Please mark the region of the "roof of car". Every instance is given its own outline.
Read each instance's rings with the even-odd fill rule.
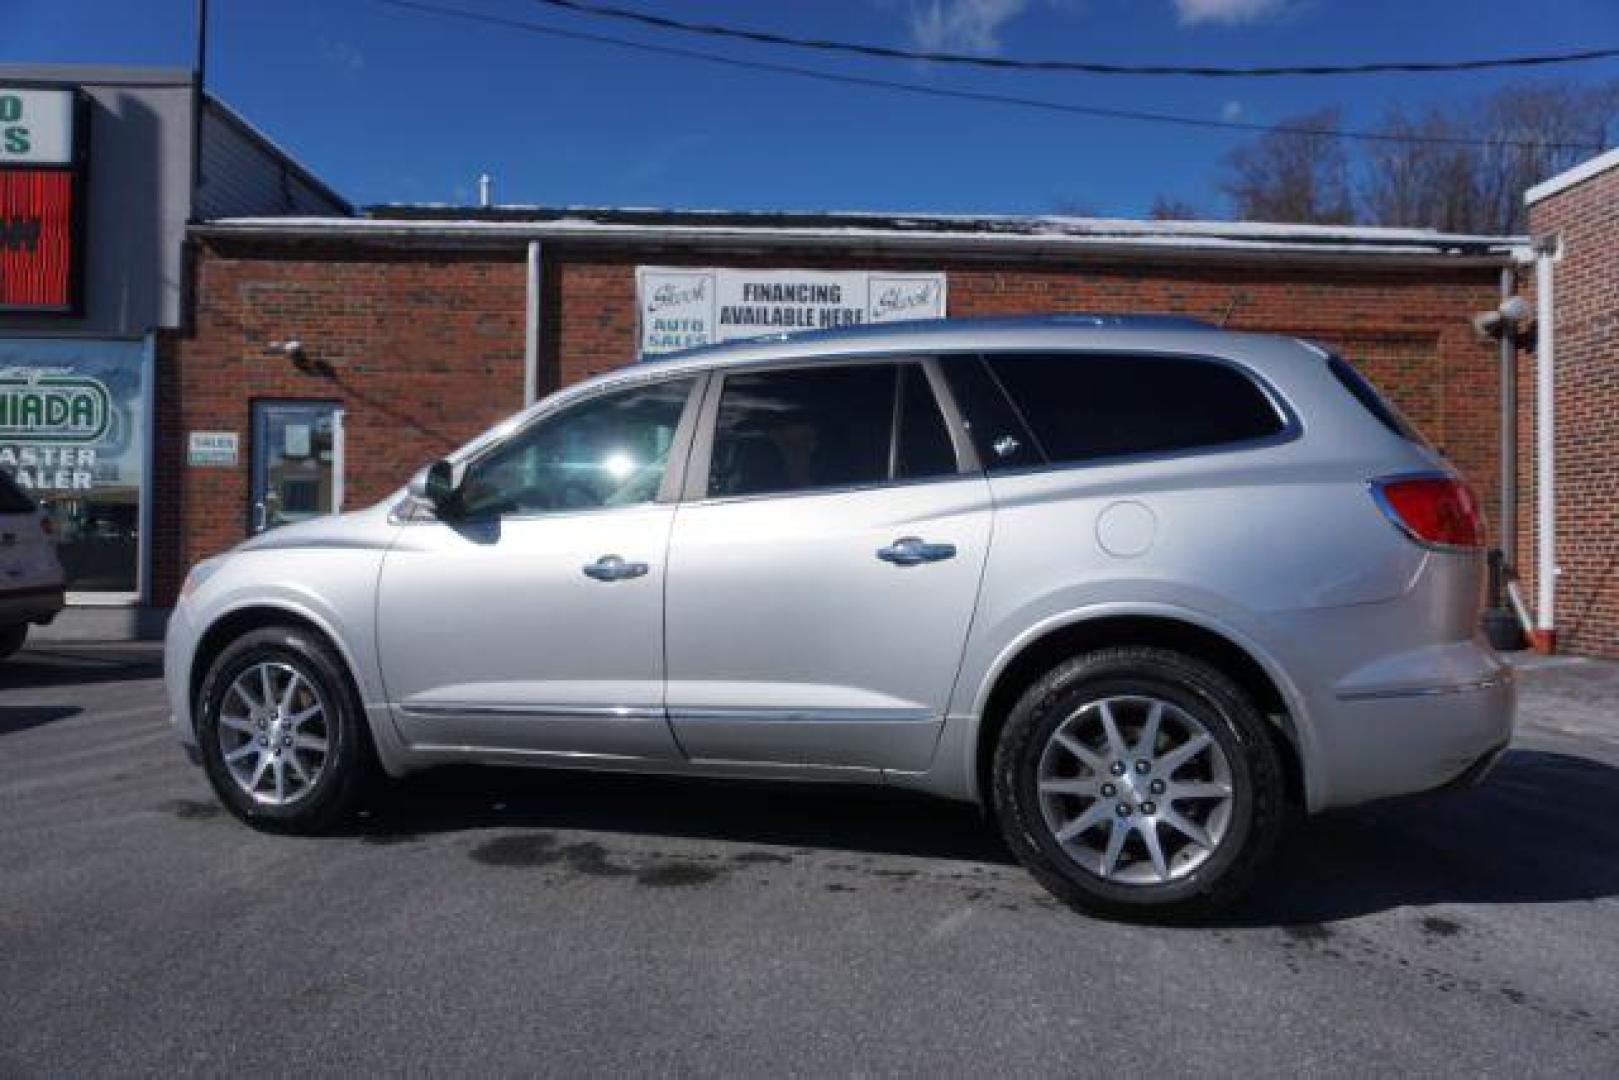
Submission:
[[[1063,313],[1043,315],[898,320],[821,330],[767,333],[733,342],[706,345],[648,358],[641,362],[650,363],[705,357],[722,360],[729,352],[739,352],[770,345],[810,346],[819,349],[861,351],[858,347],[869,342],[891,347],[897,339],[926,338],[934,341],[963,333],[976,336],[994,335],[996,341],[1009,334],[1037,330],[1217,330],[1216,326],[1198,318],[1175,315],[1123,313]]]

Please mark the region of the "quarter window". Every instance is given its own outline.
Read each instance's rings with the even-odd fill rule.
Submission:
[[[942,413],[919,364],[886,364],[819,367],[726,375],[718,408],[707,493],[712,498],[867,485],[955,473],[956,460]]]
[[[1121,456],[1175,452],[1226,445],[1275,435],[1284,429],[1284,420],[1274,404],[1252,379],[1233,366],[1209,360],[1151,355],[1005,354],[986,358],[990,371],[1028,425],[1046,458],[1055,464]]]
[[[597,509],[653,502],[663,481],[680,418],[695,380],[679,379],[592,398],[535,423],[471,466],[462,488],[463,511],[471,516]]]

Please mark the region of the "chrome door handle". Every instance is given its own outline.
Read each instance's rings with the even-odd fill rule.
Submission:
[[[887,547],[879,549],[876,553],[877,558],[901,566],[909,566],[927,562],[932,562],[953,558],[956,554],[956,546],[946,543],[928,543],[917,537],[903,537]]]
[[[596,562],[583,566],[582,571],[586,576],[599,581],[614,581],[630,579],[645,576],[650,569],[645,562],[632,562],[624,560],[621,556],[611,554],[602,556]]]

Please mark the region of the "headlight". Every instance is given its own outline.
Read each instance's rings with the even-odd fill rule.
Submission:
[[[220,556],[201,560],[191,568],[183,582],[179,594],[181,600],[185,599],[211,577],[223,564],[223,560]]]

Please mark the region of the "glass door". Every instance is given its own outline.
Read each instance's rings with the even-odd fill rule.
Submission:
[[[253,533],[339,511],[341,502],[343,465],[342,410],[330,402],[259,401],[253,403],[251,510],[251,526]]]

